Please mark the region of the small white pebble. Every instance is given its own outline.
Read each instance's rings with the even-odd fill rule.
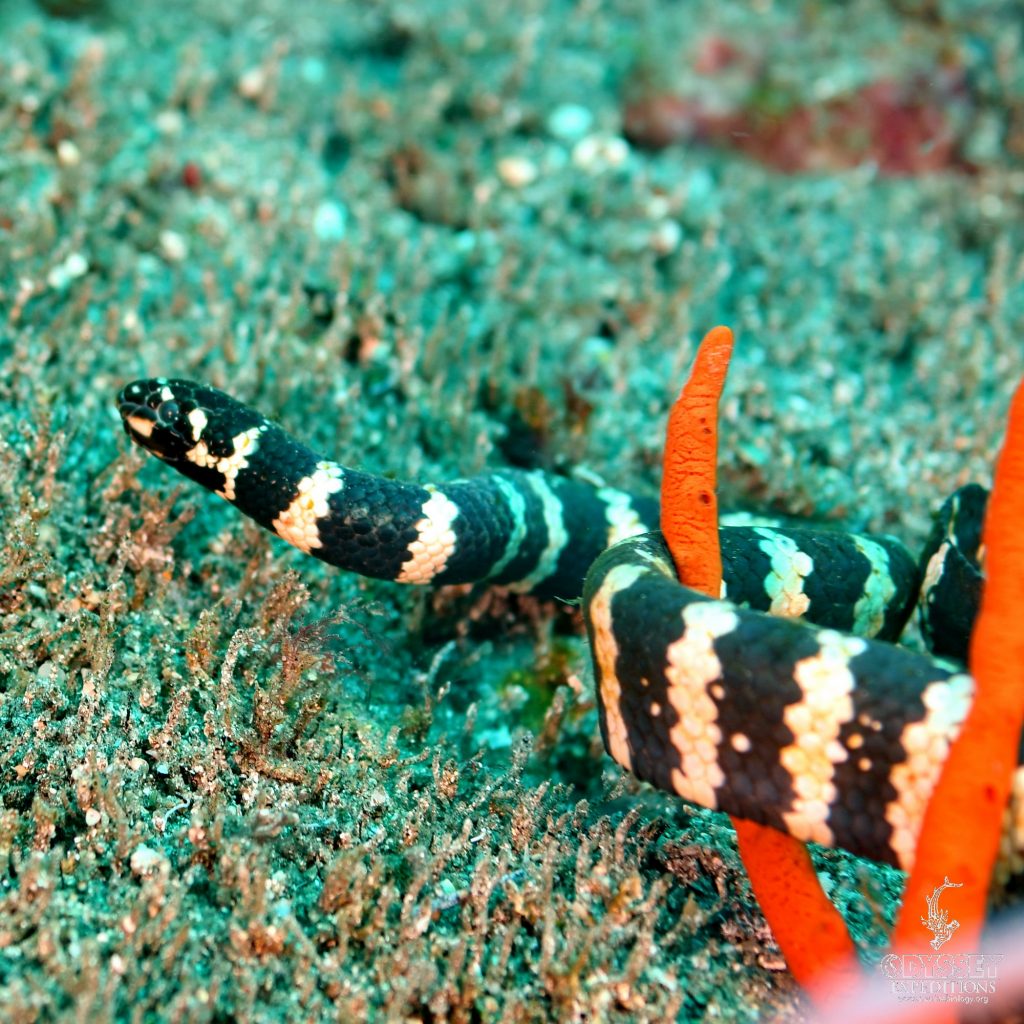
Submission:
[[[182,235],[174,231],[167,229],[159,234],[159,248],[164,258],[172,262],[183,262],[188,256],[188,244]]]
[[[238,80],[237,86],[239,94],[246,99],[253,100],[259,99],[266,87],[266,76],[262,68],[253,66],[242,73]]]
[[[1002,217],[1004,213],[1004,205],[1000,197],[994,194],[986,194],[981,197],[979,204],[979,209],[984,216],[990,219],[998,219]]]
[[[314,234],[322,241],[338,241],[345,237],[347,225],[347,209],[340,203],[330,200],[325,200],[318,205],[314,214],[313,225]]]
[[[567,103],[560,105],[550,112],[546,122],[547,130],[551,136],[565,142],[575,142],[584,136],[590,129],[593,123],[593,116],[590,110],[578,104]]]
[[[682,239],[682,231],[678,222],[666,219],[655,226],[649,237],[650,247],[660,255],[668,255],[676,251]]]
[[[69,254],[64,263],[65,270],[69,278],[73,280],[82,276],[88,271],[89,267],[88,260],[80,253],[74,252]]]
[[[69,139],[63,139],[58,143],[56,151],[57,159],[61,166],[68,167],[76,166],[80,163],[81,157],[80,151],[73,141]]]
[[[101,812],[95,808],[89,808],[85,814],[85,818],[86,824],[90,827],[95,827],[100,821],[102,817]]]
[[[155,125],[157,129],[162,135],[169,136],[175,136],[179,135],[183,132],[185,121],[183,113],[177,110],[168,109],[160,111],[155,118]]]
[[[497,183],[492,179],[485,179],[478,182],[473,186],[472,193],[472,197],[475,204],[479,206],[483,206],[487,204],[497,190]]]
[[[133,873],[140,876],[152,872],[164,859],[158,851],[144,845],[139,845],[132,854],[130,860],[130,866]]]
[[[497,166],[498,174],[504,184],[510,187],[519,188],[529,185],[536,179],[538,172],[536,165],[525,157],[512,156],[499,159]]]
[[[82,276],[88,271],[89,265],[87,259],[81,254],[76,252],[68,255],[62,263],[57,265],[51,269],[47,276],[47,282],[50,287],[59,290],[66,288],[73,280]]]
[[[662,220],[668,217],[671,211],[671,204],[669,199],[666,195],[660,194],[655,194],[649,197],[645,205],[645,213],[653,220]]]
[[[60,666],[52,660],[48,660],[39,665],[36,670],[36,677],[39,682],[44,683],[48,683],[54,681],[58,678],[58,673]]]
[[[597,171],[620,166],[627,160],[630,151],[628,143],[618,135],[594,134],[583,138],[573,147],[572,162],[581,169],[589,171]]]
[[[833,390],[833,403],[838,406],[847,406],[853,404],[857,396],[857,390],[851,381],[842,378],[836,381]]]

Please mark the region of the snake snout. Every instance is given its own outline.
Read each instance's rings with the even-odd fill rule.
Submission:
[[[171,460],[180,459],[194,446],[195,440],[186,411],[166,381],[155,379],[133,381],[125,386],[118,395],[118,409],[126,431],[133,440],[160,458]]]

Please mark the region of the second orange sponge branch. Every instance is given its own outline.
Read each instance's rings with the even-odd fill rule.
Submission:
[[[717,484],[718,407],[733,350],[734,338],[730,329],[721,325],[708,332],[700,346],[689,378],[671,411],[668,422],[661,487],[661,527],[682,584],[715,598],[721,593],[722,567],[718,531]],[[826,978],[830,987],[844,988],[859,980],[855,949],[841,917],[822,891],[805,845],[792,837],[754,822],[734,819],[741,854],[755,894],[793,974],[808,989]]]
[[[1024,383],[1012,399],[1005,443],[997,465],[983,532],[986,572],[980,612],[971,638],[969,663],[976,687],[970,711],[946,761],[926,811],[912,871],[905,890],[903,908],[893,935],[892,947],[897,954],[926,951],[932,934],[920,919],[927,899],[947,878],[958,887],[945,891],[943,901],[951,919],[960,923],[947,950],[976,951],[1015,769],[1024,715],[1024,447]]]

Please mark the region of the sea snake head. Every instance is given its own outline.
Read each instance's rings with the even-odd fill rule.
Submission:
[[[328,462],[292,438],[252,408],[207,385],[180,379],[155,378],[131,382],[118,395],[118,407],[127,433],[133,441],[186,476],[229,501],[247,515],[306,552],[315,547],[327,548],[319,536],[330,511],[328,499],[343,488],[344,468]],[[340,543],[343,556],[358,542]],[[361,474],[349,473],[345,480],[356,480]]]
[[[127,385],[118,395],[118,407],[126,432],[133,441],[163,460],[173,463],[183,461],[198,442],[202,427],[206,426],[208,415],[195,398],[195,385],[187,381],[159,378],[138,380]]]
[[[132,440],[185,475],[229,500],[236,500],[235,485],[242,471],[250,466],[249,481],[258,488],[271,483],[252,467],[252,461],[261,443],[265,451],[261,455],[270,465],[294,462],[294,454],[285,435],[258,413],[216,389],[187,380],[156,378],[131,382],[120,392],[118,406],[126,431]]]
[[[205,462],[207,452],[219,456],[231,454],[230,441],[241,432],[265,424],[263,417],[221,392],[188,380],[161,378],[136,380],[123,388],[118,397],[118,407],[126,432],[133,441],[157,457],[182,469],[181,463]],[[228,444],[224,451],[219,451],[226,440]]]

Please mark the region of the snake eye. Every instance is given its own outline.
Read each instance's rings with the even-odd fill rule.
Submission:
[[[181,411],[179,403],[174,400],[167,400],[161,402],[154,410],[158,418],[158,421],[164,424],[168,424],[172,423],[179,418]]]

